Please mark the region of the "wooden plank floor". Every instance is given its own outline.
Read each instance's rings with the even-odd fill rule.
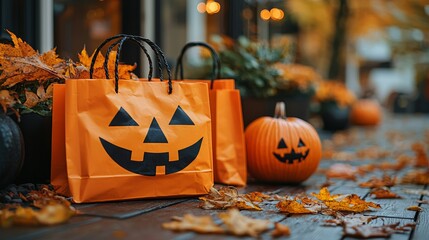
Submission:
[[[170,221],[172,216],[182,216],[187,213],[198,215],[210,215],[215,216],[221,211],[211,210],[204,210],[198,207],[199,203],[198,198],[179,198],[175,199],[125,201],[119,202],[87,204],[75,205],[81,214],[74,217],[67,223],[49,227],[14,227],[6,229],[0,229],[0,239],[131,239],[244,239],[226,235],[206,235],[189,232],[178,233],[162,229],[161,224]],[[384,161],[394,162],[394,158],[399,154],[415,155],[409,146],[413,141],[423,141],[428,151],[429,147],[429,115],[387,115],[382,126],[375,128],[354,127],[349,131],[355,131],[357,138],[352,143],[336,149],[354,153],[369,146],[376,146],[389,152],[389,157],[378,159],[356,159],[345,161],[329,159],[323,159],[318,169],[326,169],[334,163],[344,163],[356,166]],[[399,222],[403,224],[415,222],[417,227],[411,232],[392,235],[391,239],[406,240],[424,240],[429,239],[429,205],[417,203],[417,200],[429,200],[429,196],[406,194],[403,189],[428,189],[428,185],[397,185],[391,189],[403,198],[378,200],[371,197],[368,188],[359,188],[358,183],[369,179],[373,176],[380,177],[383,173],[378,170],[365,175],[354,181],[338,179],[332,179],[333,184],[329,186],[330,193],[341,194],[354,193],[366,200],[381,204],[381,209],[363,214],[379,216],[369,224],[380,225]],[[284,223],[289,226],[292,234],[284,239],[350,239],[342,237],[342,227],[327,227],[322,225],[323,221],[332,217],[321,215],[289,215],[278,212],[274,204],[265,204],[263,212],[247,211],[242,211],[242,215]],[[239,189],[240,193],[256,191],[265,192],[274,192],[280,195],[287,194],[292,195],[302,192],[318,192],[327,177],[319,170],[308,180],[302,184],[293,186],[283,185],[272,185],[257,183],[250,183],[244,188]],[[392,143],[392,132],[399,133],[403,136],[402,143],[409,147],[402,148]],[[413,168],[409,166],[399,172],[387,171],[389,175],[401,176]],[[405,209],[412,205],[418,205],[424,210],[420,212],[409,211]],[[332,137],[330,133],[320,131],[322,139],[328,139]],[[261,235],[261,239],[272,239],[268,232]]]

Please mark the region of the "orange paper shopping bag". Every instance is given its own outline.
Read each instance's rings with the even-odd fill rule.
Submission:
[[[93,56],[97,56],[100,49],[110,40],[119,39],[107,50],[105,66],[107,71],[107,59],[112,48],[117,46],[115,73],[114,79],[81,79],[68,79],[65,84],[64,101],[66,173],[68,186],[75,202],[90,202],[155,197],[198,195],[207,193],[213,184],[210,110],[207,87],[202,83],[172,82],[170,76],[168,81],[162,81],[139,80],[122,80],[118,78],[118,60],[122,46],[127,41],[132,41],[144,48],[143,43],[148,43],[163,62],[164,66],[169,67],[160,49],[147,39],[137,36],[119,35],[108,39],[99,46]],[[57,162],[62,159],[52,159]]]
[[[180,78],[184,80],[183,73],[183,56],[187,49],[196,46],[204,47],[210,51],[213,59],[213,67],[211,80],[185,80],[185,82],[202,82],[206,83],[209,89],[210,97],[210,104],[212,120],[213,148],[214,174],[215,182],[219,183],[242,186],[246,184],[247,178],[246,158],[245,153],[244,132],[240,94],[239,90],[235,89],[235,83],[233,79],[220,79],[220,62],[217,54],[211,46],[201,42],[190,42],[184,46],[178,58],[176,70],[176,79],[178,74],[178,70],[180,70]]]
[[[68,183],[65,146],[65,84],[53,84],[53,96],[52,119],[52,131],[51,174],[51,183],[55,188],[56,192],[62,195],[67,196],[71,196]]]

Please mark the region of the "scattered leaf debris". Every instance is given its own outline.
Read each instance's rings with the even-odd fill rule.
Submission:
[[[279,223],[275,223],[275,227],[273,231],[271,232],[271,236],[275,238],[286,236],[290,236],[291,235],[291,231],[289,227],[286,225]]]
[[[375,188],[370,191],[370,194],[373,198],[378,199],[389,199],[402,198],[402,197],[391,191],[389,188],[384,187],[382,188]]]
[[[191,231],[199,233],[216,234],[231,234],[237,236],[246,236],[257,237],[262,233],[273,228],[273,224],[271,221],[262,219],[255,219],[242,215],[238,209],[232,208],[218,214],[218,217],[222,223],[217,224],[213,218],[209,215],[203,216],[195,216],[191,214],[186,214],[182,217],[175,217],[173,221],[161,224],[163,228],[175,231]],[[288,226],[282,225],[281,229],[277,231],[283,231],[282,235],[287,227]]]
[[[241,210],[251,210],[262,211],[262,208],[255,203],[250,200],[246,195],[239,194],[236,188],[232,187],[223,187],[218,190],[212,187],[208,195],[198,198],[202,201],[200,207],[204,209],[222,209],[237,208]]]
[[[51,186],[47,185],[24,184],[20,186],[11,185],[0,193],[2,201],[0,205],[0,226],[4,227],[19,226],[53,225],[63,223],[69,220],[76,212],[67,199],[55,193]]]
[[[391,224],[379,226],[365,225],[355,225],[343,224],[343,233],[344,237],[365,238],[386,238],[390,237],[394,233],[401,233],[405,232],[410,231],[415,227],[415,224],[406,224],[400,227],[398,222],[394,224]]]
[[[415,205],[407,207],[407,210],[410,211],[414,211],[419,212],[423,210],[421,207]]]

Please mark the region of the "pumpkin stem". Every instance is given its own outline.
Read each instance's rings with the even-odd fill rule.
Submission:
[[[286,112],[285,108],[286,110],[285,103],[283,102],[277,102],[275,108],[274,118],[279,118],[284,119],[288,118],[286,116]]]

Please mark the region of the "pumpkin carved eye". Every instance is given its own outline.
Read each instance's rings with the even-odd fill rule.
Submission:
[[[287,148],[287,146],[283,138],[282,137],[280,141],[279,141],[277,149]]]
[[[278,144],[277,149],[283,149],[288,148],[287,144],[286,143],[282,137]],[[306,145],[300,137],[299,142],[297,147],[305,147]]]
[[[305,147],[306,146],[302,139],[300,138],[299,140],[298,147]]]

